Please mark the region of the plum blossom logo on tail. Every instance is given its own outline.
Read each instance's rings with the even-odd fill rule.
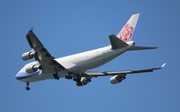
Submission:
[[[128,24],[126,24],[120,32],[119,35],[120,39],[124,41],[127,41],[131,39],[134,29],[133,27]]]

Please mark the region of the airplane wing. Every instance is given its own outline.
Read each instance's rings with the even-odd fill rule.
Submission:
[[[46,73],[54,71],[56,68],[56,70],[60,70],[65,69],[62,65],[55,60],[53,59],[55,59],[48,51],[43,45],[37,37],[33,32],[33,26],[27,34],[26,37],[28,42],[30,46],[34,51],[35,53],[35,57],[34,55],[35,60],[39,62],[42,69],[43,73]]]
[[[140,69],[136,70],[125,70],[115,71],[111,71],[97,72],[85,72],[85,75],[87,75],[91,77],[106,76],[119,75],[123,75],[123,76],[127,74],[141,73],[148,72],[153,72],[154,70],[158,70],[164,68],[164,66],[167,64],[165,63],[159,67],[155,68]]]

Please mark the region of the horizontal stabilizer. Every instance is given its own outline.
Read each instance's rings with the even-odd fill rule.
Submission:
[[[140,46],[134,46],[129,49],[127,50],[144,50],[153,49],[157,49],[159,47],[152,47]]]
[[[114,34],[110,35],[109,38],[111,43],[112,49],[116,49],[121,48],[128,46],[129,45],[125,42],[116,37]]]

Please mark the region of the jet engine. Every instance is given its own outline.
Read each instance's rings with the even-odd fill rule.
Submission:
[[[39,66],[35,65],[29,65],[27,66],[26,67],[26,72],[28,73],[32,73],[38,70],[39,68]]]
[[[110,80],[111,84],[115,84],[119,83],[127,77],[124,76],[116,75],[110,78]]]
[[[22,54],[22,59],[25,61],[31,59],[35,56],[35,52],[31,51],[30,52],[26,52]]]
[[[80,82],[81,83],[77,83],[76,81],[76,85],[78,86],[82,86],[87,85],[90,81],[91,83],[91,78],[85,77],[81,77]]]

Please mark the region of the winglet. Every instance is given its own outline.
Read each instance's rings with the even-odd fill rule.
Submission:
[[[164,68],[166,64],[167,63],[165,63],[161,65],[161,68]]]
[[[32,32],[34,28],[34,26],[30,28],[29,32]]]

